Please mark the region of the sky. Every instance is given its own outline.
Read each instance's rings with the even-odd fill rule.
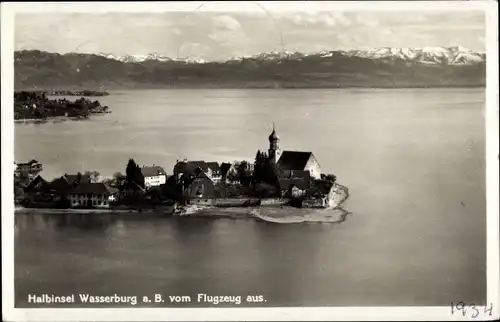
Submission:
[[[117,55],[158,53],[169,57],[194,58],[209,60],[219,60],[271,51],[290,51],[311,52],[323,50],[343,50],[385,47],[411,47],[460,46],[477,51],[485,51],[485,21],[484,12],[478,11],[421,11],[384,11],[268,11],[263,9],[251,11],[218,12],[208,11],[181,12],[177,11],[150,13],[145,12],[85,13],[16,13],[14,36],[16,50],[33,49],[62,53],[72,52],[91,53],[104,53]]]

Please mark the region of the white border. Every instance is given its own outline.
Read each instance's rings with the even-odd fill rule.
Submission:
[[[52,3],[43,2],[21,3],[3,3],[1,5],[1,74],[2,166],[2,312],[4,321],[77,321],[82,319],[108,321],[174,321],[218,321],[240,320],[245,321],[368,320],[384,320],[388,321],[405,320],[471,320],[470,314],[464,317],[460,314],[451,315],[449,307],[363,307],[335,308],[329,307],[307,308],[195,308],[184,309],[176,308],[96,309],[14,309],[14,257],[13,246],[14,242],[13,191],[13,140],[14,136],[13,115],[13,65],[14,13],[19,12],[107,12],[111,11],[126,12],[193,11],[205,2],[106,2]],[[493,303],[493,316],[479,315],[475,320],[492,320],[499,317],[499,188],[498,135],[499,131],[498,94],[498,14],[496,1],[463,1],[360,2],[269,2],[214,2],[203,6],[203,11],[234,11],[261,10],[254,4],[259,3],[271,11],[311,11],[328,10],[343,11],[347,10],[366,11],[432,11],[436,10],[455,11],[482,10],[486,15],[487,77],[486,100],[486,112],[487,224],[487,303]]]

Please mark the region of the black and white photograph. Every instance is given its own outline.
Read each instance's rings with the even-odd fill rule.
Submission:
[[[380,320],[493,320],[499,318],[498,233],[498,21],[495,1],[391,2],[237,1],[169,2],[2,3],[2,269],[3,317],[6,321],[157,320]]]

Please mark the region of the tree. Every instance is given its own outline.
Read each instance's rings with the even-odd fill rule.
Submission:
[[[263,170],[263,181],[269,184],[274,185],[278,184],[279,172],[279,170],[277,164],[270,162],[272,161],[268,158],[264,161]]]
[[[337,182],[336,181],[336,176],[332,174],[328,174],[326,175],[325,175],[324,179],[329,181],[333,183]]]
[[[231,168],[231,164],[229,163],[222,163],[220,167],[221,173],[224,182],[225,180],[226,182],[227,175],[229,171]]]
[[[138,185],[142,188],[146,187],[145,186],[145,181],[144,176],[140,168],[132,158],[130,158],[126,168],[125,182],[134,183]]]
[[[139,166],[137,165],[135,170],[134,179],[135,183],[139,185],[140,187],[145,188],[145,179]]]
[[[239,181],[242,185],[247,186],[250,182],[249,163],[246,161],[242,161],[237,165],[236,169]]]
[[[259,150],[258,150],[255,158],[254,165],[254,172],[253,176],[255,182],[259,182],[263,181],[264,175],[264,166],[266,158],[265,157],[263,153]]]
[[[99,178],[100,174],[98,171],[87,171],[83,174],[90,177],[90,181],[93,183],[97,182]]]
[[[161,202],[163,198],[163,196],[162,189],[159,187],[153,187],[146,193],[146,197],[147,195],[149,199],[152,204],[157,204]]]
[[[260,182],[262,183],[257,183],[255,187],[255,193],[258,197],[265,198],[276,197],[280,195],[279,192],[280,190],[276,187],[272,185],[266,183]]]
[[[231,182],[236,182],[240,180],[239,175],[238,170],[237,170],[239,166],[239,162],[235,161],[233,164],[233,167],[231,167],[227,174],[227,179]]]
[[[134,182],[135,177],[135,173],[137,165],[133,159],[131,157],[131,160],[130,158],[126,167],[126,181],[129,182]]]
[[[126,178],[127,177],[120,172],[117,172],[113,174],[113,179],[116,184],[117,187],[123,185],[124,182]]]
[[[103,180],[103,183],[112,187],[114,187],[116,188],[120,187],[124,184],[125,180],[125,175],[119,172],[116,172],[113,176],[112,178],[107,179]]]

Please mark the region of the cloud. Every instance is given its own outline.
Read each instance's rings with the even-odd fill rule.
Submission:
[[[228,15],[222,15],[212,18],[215,28],[219,29],[226,30],[236,31],[241,29],[241,24],[234,18]]]
[[[280,15],[281,19],[284,19],[298,26],[325,27],[332,27],[339,26],[343,27],[351,25],[351,21],[341,12],[313,11],[315,12],[294,12],[287,15]]]
[[[208,35],[209,38],[220,44],[225,43],[234,43],[239,42],[245,37],[244,33],[240,32],[237,32],[229,30],[216,30],[214,31]]]
[[[424,14],[413,14],[411,15],[407,15],[405,18],[406,21],[410,23],[415,22],[422,23],[427,21],[428,19],[426,15]]]
[[[317,21],[322,24],[326,26],[332,27],[336,25],[336,22],[332,15],[329,14],[331,13],[325,12],[321,12],[317,17]]]
[[[231,16],[227,15],[220,15],[212,18],[213,27],[211,31],[207,35],[209,39],[213,41],[215,46],[222,46],[226,48],[231,47],[236,47],[247,46],[251,41],[247,36],[238,20]]]
[[[29,14],[17,14],[15,21],[15,49],[32,48],[63,53],[71,51],[99,52],[141,54],[156,52],[170,56],[175,55],[181,44],[180,55],[208,59],[219,59],[242,54],[249,55],[272,50],[282,50],[281,38],[287,51],[296,48],[300,51],[346,49],[354,49],[391,46],[402,47],[446,46],[450,42],[476,50],[484,50],[485,20],[483,12],[473,12],[370,12],[365,11],[349,12],[327,11],[311,6],[310,11],[272,11],[268,14],[254,3],[251,13],[221,11],[171,12],[145,14],[133,13],[107,13],[99,14],[89,13],[67,14],[55,13],[41,15]]]
[[[394,34],[394,30],[392,29],[386,29],[382,31],[382,34],[388,36],[390,36]]]
[[[358,13],[356,18],[356,22],[360,25],[365,26],[370,28],[374,28],[379,26],[379,22],[372,14],[368,13]]]
[[[338,25],[347,26],[353,25],[352,24],[351,20],[346,17],[342,12],[331,12],[330,14],[335,20]]]
[[[164,14],[150,14],[142,13],[136,15],[132,18],[128,20],[129,22],[130,23],[137,27],[167,27],[171,26],[171,22],[167,20]]]

